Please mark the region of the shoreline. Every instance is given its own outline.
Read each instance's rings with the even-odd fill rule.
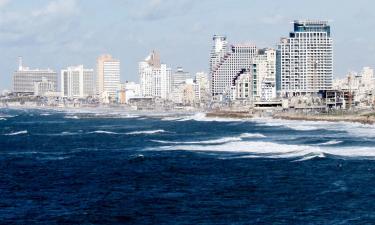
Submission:
[[[371,125],[375,124],[375,117],[371,116],[361,115],[305,115],[297,114],[281,115],[276,114],[272,116],[272,118],[277,119],[289,120],[302,121],[313,121],[320,122],[318,121],[331,122],[345,122],[358,123]]]
[[[111,114],[122,113],[139,114],[144,115],[149,113],[154,116],[159,114],[166,113],[170,115],[183,115],[187,114],[190,115],[196,113],[203,113],[208,118],[216,118],[239,119],[245,119],[264,118],[264,117],[276,119],[300,121],[313,121],[320,122],[318,121],[331,122],[344,122],[357,123],[371,125],[375,125],[375,113],[359,114],[354,113],[350,114],[335,115],[333,114],[305,114],[290,112],[275,112],[265,115],[261,112],[254,111],[207,111],[203,110],[181,111],[178,110],[174,111],[169,111],[157,110],[153,111],[143,110],[129,110],[129,108],[101,106],[102,107],[83,107],[79,108],[73,107],[38,107],[27,105],[20,106],[0,107],[0,108],[17,109],[27,109],[48,110],[83,113],[107,113],[111,112]]]

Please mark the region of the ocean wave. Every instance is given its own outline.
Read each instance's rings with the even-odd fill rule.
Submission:
[[[331,140],[323,143],[316,144],[319,145],[323,146],[336,145],[341,143],[344,141],[335,140]]]
[[[0,117],[0,121],[6,121],[8,119]]]
[[[64,116],[65,119],[76,119],[77,120],[81,118],[79,117],[75,115],[76,116]]]
[[[154,142],[165,144],[221,144],[231,142],[236,142],[241,141],[245,138],[262,138],[267,137],[262,134],[258,133],[243,133],[239,135],[237,136],[239,137],[225,137],[217,139],[208,140],[196,141],[175,141],[155,140],[151,140]]]
[[[197,113],[193,115],[183,116],[178,117],[176,116],[172,116],[162,118],[161,120],[166,121],[176,121],[180,122],[189,121],[210,122],[243,122],[247,120],[245,119],[228,118],[214,117],[208,117],[207,118],[206,113]]]
[[[266,138],[266,136],[262,134],[258,133],[244,133],[240,135],[240,138]]]
[[[147,134],[151,134],[164,133],[167,131],[160,129],[158,130],[150,130],[140,131],[136,131],[125,133],[128,135],[134,135]]]
[[[295,162],[300,162],[314,159],[319,158],[326,158],[326,155],[324,153],[320,152],[316,153],[312,153],[308,154],[303,157],[299,159],[295,160]]]
[[[375,137],[375,125],[362,124],[358,123],[346,122],[317,121],[305,121],[287,120],[268,118],[255,118],[251,120],[259,125],[266,126],[274,126],[285,127],[293,130],[302,131],[313,131],[320,130],[337,131],[349,134],[356,137]]]
[[[163,151],[180,150],[192,151],[226,153],[248,153],[241,157],[250,157],[277,158],[291,158],[305,160],[320,157],[327,157],[327,155],[344,158],[358,158],[375,159],[375,147],[360,147],[356,148],[350,147],[331,147],[304,145],[293,145],[270,142],[262,141],[238,141],[234,142],[228,142],[217,145],[204,145],[201,143],[184,145],[180,143],[177,145],[169,145],[150,148],[148,150],[159,150]]]
[[[90,134],[105,134],[116,135],[120,133],[118,133],[109,131],[97,130],[99,131],[87,132]]]
[[[25,134],[28,134],[28,131],[27,130],[23,130],[23,131],[14,132],[6,134],[4,135],[9,136],[13,136]]]
[[[212,140],[198,141],[193,141],[189,142],[189,141],[185,142],[171,141],[155,140],[151,140],[154,142],[166,144],[220,144],[224,143],[231,142],[241,141],[242,139],[239,137],[227,137],[225,138],[216,139]]]

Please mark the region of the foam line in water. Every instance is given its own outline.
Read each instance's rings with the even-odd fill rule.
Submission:
[[[29,132],[26,130],[22,130],[24,131],[13,132],[8,134],[4,134],[7,136],[14,136],[19,135],[26,134]]]
[[[125,133],[128,135],[134,135],[149,134],[164,133],[167,131],[160,129],[158,130],[152,130],[136,131]]]
[[[97,131],[89,132],[89,134],[115,134],[113,135],[119,134],[119,133],[108,131],[99,130]]]
[[[173,150],[181,150],[192,151],[209,152],[246,153],[259,156],[266,158],[293,158],[310,159],[318,157],[325,157],[329,155],[348,158],[368,158],[375,159],[375,147],[355,147],[357,148],[349,147],[315,146],[305,145],[292,145],[261,141],[238,141],[236,142],[228,142],[218,145],[204,145],[200,144],[178,145],[163,146],[155,148],[150,148],[150,150],[160,150],[164,151]]]

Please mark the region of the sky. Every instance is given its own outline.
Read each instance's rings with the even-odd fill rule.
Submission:
[[[69,66],[82,64],[88,68],[95,68],[95,61],[99,55],[108,53],[121,60],[121,81],[138,81],[138,62],[142,60],[154,49],[160,52],[162,61],[175,70],[179,66],[192,73],[200,71],[208,71],[209,58],[213,34],[226,35],[229,43],[255,43],[259,48],[268,47],[275,47],[280,38],[287,36],[292,29],[292,21],[296,19],[315,19],[328,20],[331,26],[334,43],[334,77],[343,77],[349,71],[358,71],[365,66],[375,67],[375,15],[373,11],[375,4],[374,0],[316,0],[312,1],[290,0],[277,1],[273,0],[32,0],[0,0],[0,89],[12,89],[12,73],[18,68],[17,57],[23,56],[24,65],[34,68],[50,68],[58,71]]]

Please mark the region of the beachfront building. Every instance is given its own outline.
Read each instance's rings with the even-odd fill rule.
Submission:
[[[111,102],[115,100],[117,94],[117,90],[120,84],[120,62],[118,59],[114,59],[110,54],[106,54],[98,57],[97,60],[97,81],[96,90],[97,94],[101,97],[101,101],[106,102]]]
[[[243,69],[235,78],[233,82],[232,89],[232,100],[239,101],[250,104],[253,102],[254,98],[254,93],[257,93],[253,90],[257,87],[255,86],[254,85],[254,80],[255,80],[253,76],[254,72],[254,68],[250,68],[252,69]]]
[[[214,100],[222,100],[223,93],[232,86],[234,78],[243,70],[249,69],[252,65],[252,59],[256,56],[257,52],[257,47],[252,44],[239,44],[231,45],[227,51],[227,45],[226,38],[222,36],[213,36],[214,43],[211,54],[210,63],[211,94],[212,94]]]
[[[72,66],[65,69],[61,70],[61,96],[69,98],[84,98],[95,95],[94,86],[95,88],[94,70],[85,68],[82,64],[78,66]]]
[[[173,90],[179,87],[180,85],[185,83],[187,79],[191,79],[193,78],[191,74],[189,72],[185,71],[184,71],[183,67],[177,67],[177,70],[173,73],[172,78],[172,90]]]
[[[277,89],[282,96],[290,96],[304,94],[312,94],[317,93],[322,90],[329,90],[332,88],[333,72],[333,56],[331,32],[331,28],[327,21],[303,20],[296,20],[294,23],[294,31],[290,33],[288,38],[281,38],[279,45],[278,43],[277,60]]]
[[[139,74],[141,90],[142,97],[149,97],[167,99],[172,89],[172,70],[167,65],[160,62],[160,58],[159,54],[154,50],[145,60],[139,62]]]
[[[208,74],[204,72],[197,72],[195,76],[195,80],[194,80],[199,90],[195,91],[198,93],[199,91],[199,102],[202,103],[209,102],[210,100],[210,88],[209,84]]]
[[[260,49],[257,54],[254,58],[252,67],[254,72],[253,93],[255,99],[262,101],[270,101],[276,98],[276,49],[266,48],[268,49]]]
[[[28,67],[23,66],[22,59],[20,56],[19,61],[19,66],[18,70],[14,72],[13,77],[13,92],[26,94],[26,93],[30,94],[34,94],[35,88],[35,83],[44,81],[52,83],[52,90],[50,91],[57,91],[57,80],[58,80],[56,72],[50,69],[31,69]]]
[[[44,77],[43,76],[42,80],[34,83],[34,96],[46,96],[47,93],[50,93],[55,92],[55,83],[51,81],[50,81]]]

